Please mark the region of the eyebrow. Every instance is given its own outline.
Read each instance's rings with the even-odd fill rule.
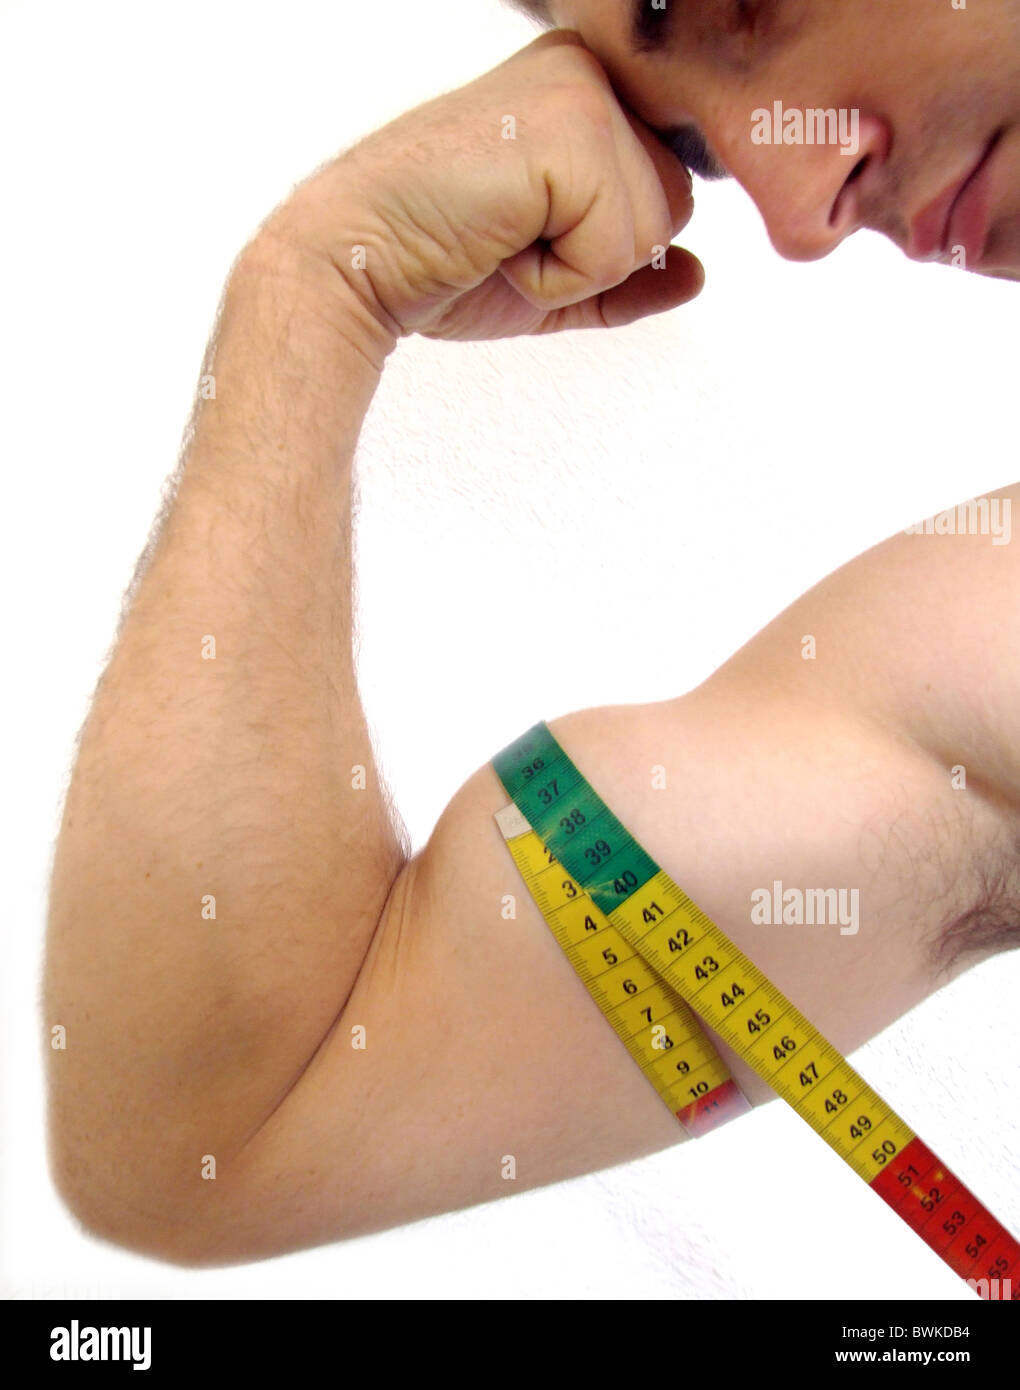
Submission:
[[[669,47],[672,32],[671,21],[682,0],[663,0],[662,8],[653,6],[652,0],[632,0],[630,46],[635,55],[661,54]],[[731,174],[711,150],[704,135],[696,125],[688,124],[667,129],[659,129],[654,132],[682,163],[703,179],[712,180],[731,178]]]
[[[676,158],[695,174],[707,181],[729,179],[734,177],[713,152],[700,128],[692,123],[666,129],[655,129],[654,134],[669,148]]]
[[[633,53],[644,55],[661,53],[669,44],[673,9],[681,0],[663,0],[661,8],[654,6],[652,0],[632,0],[631,10],[630,43]]]

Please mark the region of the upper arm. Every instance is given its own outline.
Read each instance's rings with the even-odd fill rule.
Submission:
[[[928,685],[924,603],[943,601],[929,574],[913,570],[898,538],[848,566],[795,604],[704,685],[679,700],[587,710],[548,720],[551,730],[603,799],[656,861],[845,1055],[855,1049],[937,987],[929,948],[943,923],[966,907],[980,880],[980,865],[1004,831],[996,797],[957,795],[943,753],[955,736],[933,700],[916,732],[900,713],[912,684]],[[488,762],[454,796],[425,847],[397,878],[348,1004],[294,1089],[204,1200],[220,1208],[201,1258],[249,1259],[369,1232],[616,1164],[684,1140],[684,1136],[575,975],[522,882],[493,816],[509,799]],[[860,926],[853,936],[834,926],[753,925],[750,894],[778,880],[789,886],[857,889]],[[757,1104],[773,1093],[716,1040],[737,1079]],[[853,593],[878,595],[885,573],[886,611],[846,608]],[[801,656],[801,637],[838,645],[812,667]],[[972,703],[962,671],[943,701],[950,708]],[[985,781],[976,746],[967,753],[979,787]],[[516,917],[503,916],[506,894],[516,898]],[[652,767],[665,768],[665,787],[653,786]],[[351,1046],[353,1029],[364,1028],[364,1048]],[[915,644],[903,646],[912,619]]]

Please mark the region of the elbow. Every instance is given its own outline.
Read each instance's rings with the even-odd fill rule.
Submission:
[[[215,1256],[204,1233],[199,1233],[190,1222],[182,1219],[174,1221],[125,1204],[121,1201],[111,1202],[106,1195],[88,1186],[87,1182],[77,1181],[72,1185],[55,1180],[55,1186],[61,1202],[81,1234],[129,1253],[140,1255],[160,1263],[185,1268],[205,1268],[225,1263]]]
[[[209,1191],[218,1184],[189,1180],[193,1165],[183,1163],[178,1140],[152,1109],[132,1107],[118,1083],[95,1084],[87,1073],[69,1074],[66,1066],[56,1067],[48,1058],[45,1149],[48,1171],[55,1195],[82,1235],[162,1263],[194,1268],[218,1263],[213,1253],[216,1237],[215,1204]]]
[[[58,1199],[81,1233],[100,1242],[171,1265],[198,1269],[218,1262],[212,1254],[209,1231],[202,1228],[181,1198],[171,1199],[159,1184],[145,1183],[138,1175],[118,1166],[102,1164],[83,1154],[81,1144],[66,1134],[51,1116],[48,1138],[49,1173]]]
[[[222,1181],[173,1186],[161,1178],[158,1182],[126,1166],[114,1170],[81,1156],[81,1147],[51,1126],[49,1136],[49,1168],[55,1192],[82,1235],[163,1264],[188,1269],[210,1269],[252,1263],[287,1252],[292,1246],[281,1246],[266,1228],[269,1215],[263,1205],[251,1206],[240,1193],[232,1193]]]

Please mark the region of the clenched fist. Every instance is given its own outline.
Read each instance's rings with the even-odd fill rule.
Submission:
[[[693,299],[703,284],[703,269],[693,254],[669,245],[692,213],[691,179],[685,168],[645,124],[619,104],[601,64],[573,31],[549,31],[483,77],[411,111],[368,137],[312,175],[265,221],[248,252],[249,265],[285,246],[291,266],[304,265],[321,287],[330,282],[352,307],[368,353],[383,358],[401,336],[417,332],[433,338],[473,340],[624,324]]]

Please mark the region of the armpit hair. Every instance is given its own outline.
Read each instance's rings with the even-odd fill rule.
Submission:
[[[984,957],[1020,947],[1020,834],[1015,834],[978,869],[980,889],[975,903],[964,911],[947,919],[929,941],[929,960],[937,974],[948,974],[964,959],[975,954]]]

